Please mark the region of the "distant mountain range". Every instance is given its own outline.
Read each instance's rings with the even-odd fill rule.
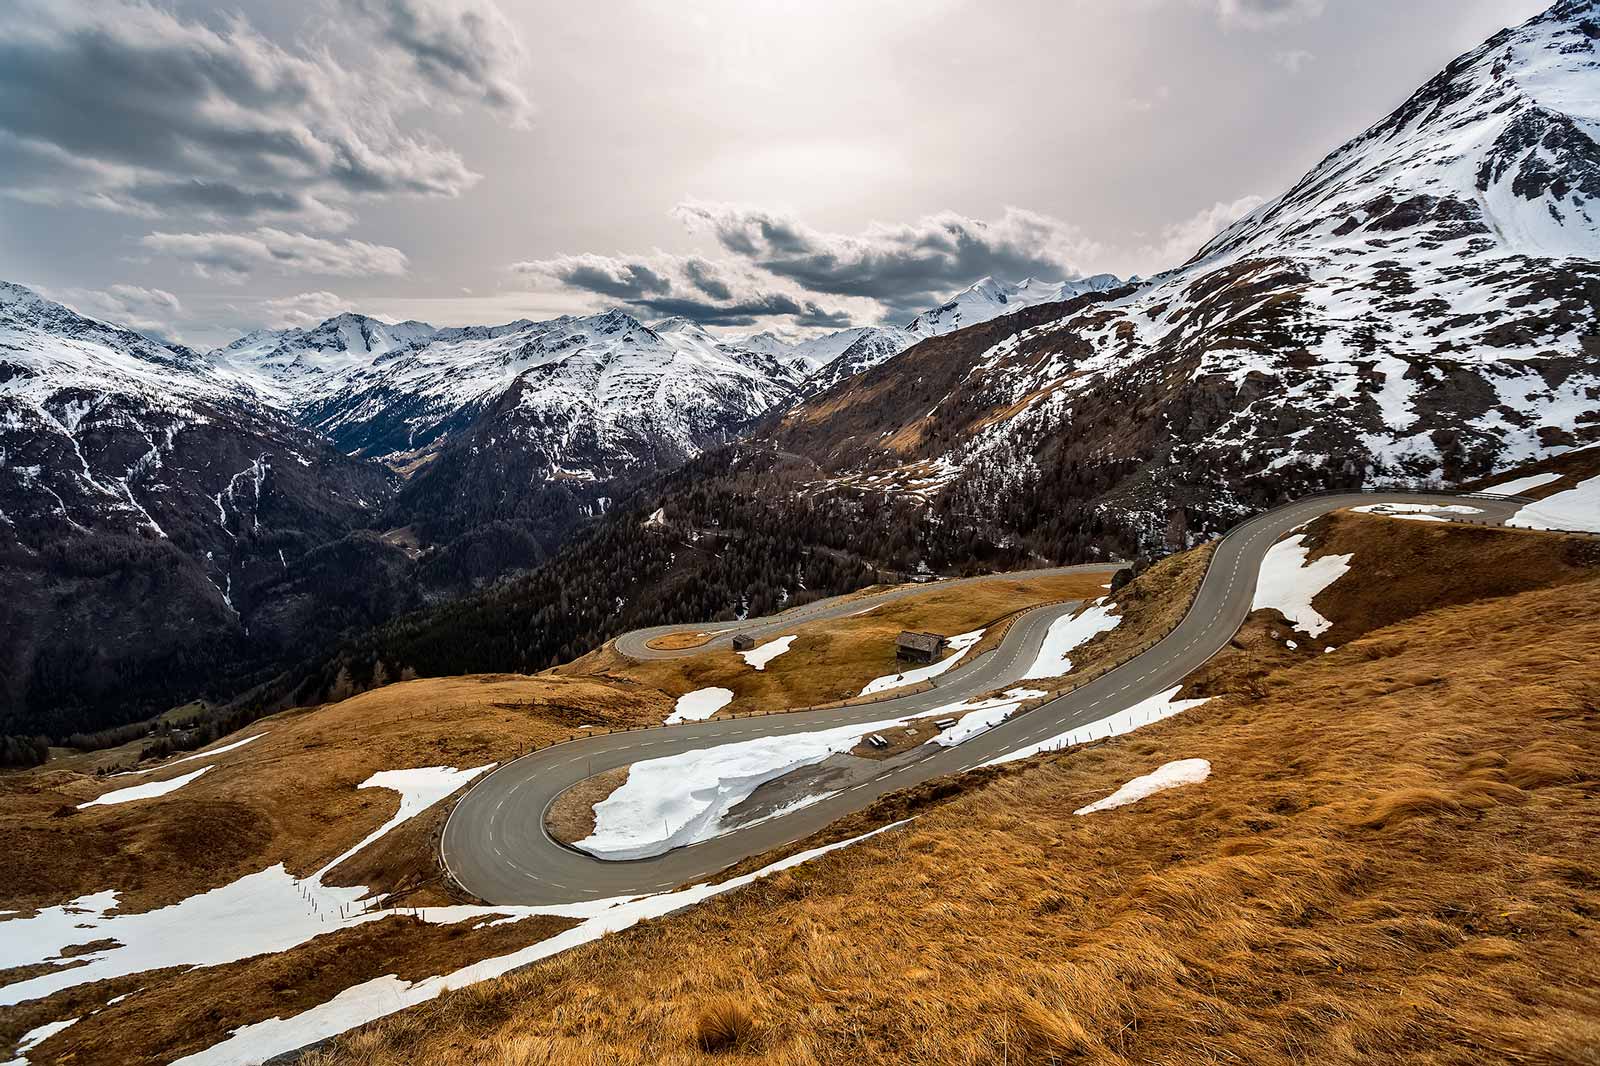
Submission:
[[[633,510],[618,503],[648,483],[655,507],[717,525],[737,509],[749,535],[784,544],[772,558],[831,552],[842,568],[924,563],[943,568],[1177,549],[1290,495],[1375,482],[1451,483],[1600,441],[1600,2],[1566,0],[1457,59],[1387,117],[1329,155],[1289,190],[1211,240],[1188,262],[1146,281],[1100,276],[1058,284],[981,282],[899,327],[866,326],[815,338],[715,336],[682,318],[648,324],[622,312],[462,329],[341,315],[308,330],[261,331],[206,355],[155,342],[6,285],[0,293],[0,688],[5,732],[125,719],[197,691],[228,693],[398,612],[431,607],[546,560],[583,529],[626,570]],[[620,607],[593,602],[564,622],[563,648],[611,625]],[[703,479],[651,479],[692,459]],[[799,531],[826,529],[826,543],[801,544]]]
[[[903,328],[864,327],[804,340],[718,338],[683,318],[648,325],[623,312],[459,329],[341,314],[313,328],[259,331],[205,355],[88,318],[19,286],[0,282],[0,588],[9,593],[0,624],[9,641],[0,687],[6,707],[91,704],[115,690],[139,707],[147,689],[166,700],[176,680],[221,660],[263,669],[343,628],[460,591],[538,561],[645,478],[733,438],[747,423],[895,355],[920,339],[1105,279],[1051,286],[983,281]]]

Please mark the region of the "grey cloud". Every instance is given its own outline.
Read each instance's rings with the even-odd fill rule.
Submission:
[[[677,206],[675,215],[693,230],[710,232],[723,248],[771,274],[795,282],[809,292],[876,299],[894,315],[914,313],[939,302],[949,293],[987,274],[1018,281],[1029,276],[1054,279],[1079,276],[1079,260],[1095,249],[1063,221],[1009,207],[996,222],[985,222],[947,211],[904,225],[875,224],[857,236],[815,230],[786,215],[757,208],[690,201]]]
[[[185,311],[178,296],[165,290],[129,284],[115,284],[100,290],[75,289],[53,295],[87,315],[140,333],[157,335],[163,338],[174,336],[177,322]]]
[[[349,224],[349,212],[336,203],[367,195],[457,196],[478,180],[455,152],[400,129],[396,114],[416,101],[415,93],[377,77],[346,69],[325,51],[290,52],[260,35],[239,17],[216,29],[135,0],[14,0],[0,9],[0,134],[6,138],[5,154],[31,164],[0,179],[11,194],[46,200],[53,192],[41,181],[49,170],[74,182],[54,195],[137,213],[186,213],[247,220],[280,219],[321,226]]]
[[[622,301],[635,310],[649,316],[680,316],[704,325],[745,326],[764,318],[792,316],[796,325],[841,327],[851,324],[849,314],[828,310],[806,297],[772,289],[761,277],[729,271],[721,264],[696,256],[676,256],[658,252],[649,256],[570,255],[512,264],[512,272],[535,279],[549,279],[571,288]]]
[[[332,240],[263,226],[249,233],[152,233],[141,239],[141,245],[155,253],[187,261],[200,276],[237,283],[260,271],[269,269],[284,274],[303,274],[354,277],[391,276],[406,274],[409,264],[406,256],[396,248],[350,239]]]
[[[526,126],[533,108],[518,82],[526,65],[526,57],[514,27],[491,0],[343,0],[348,8],[375,24],[386,41],[410,59],[416,71],[437,89],[463,97],[476,98],[508,115],[514,125]]]

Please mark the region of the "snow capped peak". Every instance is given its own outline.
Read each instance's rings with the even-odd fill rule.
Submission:
[[[1090,277],[1051,283],[1032,277],[1013,285],[986,275],[938,308],[918,316],[904,328],[919,337],[938,336],[1034,305],[1066,300],[1086,292],[1108,290],[1124,283],[1114,275],[1098,274]]]
[[[1207,244],[1193,262],[1293,247],[1315,252],[1393,247],[1397,240],[1434,247],[1453,242],[1545,257],[1600,258],[1600,43],[1595,0],[1564,0],[1516,29],[1504,31],[1451,63],[1392,113],[1332,153],[1285,194],[1242,219]]]
[[[651,327],[657,334],[672,333],[702,338],[710,342],[715,343],[717,339],[698,323],[682,316],[674,316],[655,323]]]

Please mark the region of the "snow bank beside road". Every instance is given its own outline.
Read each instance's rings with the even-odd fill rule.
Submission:
[[[1350,554],[1327,555],[1308,563],[1304,534],[1295,534],[1271,546],[1262,559],[1252,610],[1277,609],[1293,626],[1313,638],[1331,628],[1332,624],[1313,608],[1311,600],[1349,570]]]
[[[854,747],[864,735],[899,725],[901,718],[877,722],[844,725],[832,729],[760,737],[633,763],[627,781],[596,807],[594,832],[573,846],[599,858],[610,860],[638,859],[656,855],[718,835],[722,818],[764,783]]]
[[[1600,476],[1581,481],[1576,487],[1555,493],[1539,501],[1523,507],[1505,524],[1524,528],[1600,532]]]
[[[1182,686],[1174,687],[1106,717],[994,758],[980,765],[991,766],[1014,761],[1047,751],[1059,750],[1096,740],[1122,735],[1205,703],[1209,698],[1174,700]]]
[[[1009,690],[999,697],[974,703],[961,703],[948,705],[921,717],[942,717],[962,711],[966,712],[955,724],[943,730],[928,742],[945,747],[952,747],[992,728],[1009,718],[1024,701],[1047,695],[1043,691],[1018,688]]]
[[[1072,669],[1069,653],[1101,633],[1108,632],[1120,624],[1121,619],[1115,612],[1119,609],[1115,603],[1107,603],[1103,597],[1075,616],[1059,618],[1051,624],[1037,657],[1022,679],[1054,678],[1064,675]]]
[[[732,701],[734,694],[731,690],[719,687],[709,687],[692,691],[679,697],[676,702],[674,712],[664,720],[664,724],[670,725],[686,722],[703,720],[712,716]]]
[[[1483,514],[1482,509],[1464,505],[1451,505],[1404,503],[1378,503],[1353,507],[1352,512],[1372,514],[1405,519],[1427,521],[1448,521],[1440,515],[1446,514],[1465,515]]]
[[[956,665],[982,637],[985,629],[957,635],[949,639],[948,648],[953,652],[944,659],[924,667],[876,678],[868,683],[860,692],[861,697],[916,684],[938,677]]]
[[[1479,491],[1487,493],[1496,493],[1506,495],[1519,495],[1561,479],[1563,475],[1559,473],[1539,473],[1489,486]]]
[[[1151,773],[1129,780],[1109,796],[1076,810],[1075,815],[1086,815],[1131,804],[1158,792],[1188,784],[1201,783],[1209,777],[1212,765],[1205,759],[1189,759],[1168,762]]]

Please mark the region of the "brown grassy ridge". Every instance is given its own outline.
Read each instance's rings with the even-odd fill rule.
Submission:
[[[396,810],[397,796],[389,790],[356,788],[374,772],[432,765],[466,767],[504,760],[538,744],[569,736],[583,724],[624,725],[660,722],[672,702],[654,690],[577,678],[482,675],[398,683],[334,704],[271,716],[228,741],[263,733],[262,739],[218,757],[209,773],[168,796],[56,815],[113,788],[158,780],[206,765],[204,759],[134,777],[102,778],[45,769],[0,778],[0,833],[8,843],[7,861],[0,865],[0,899],[10,910],[53,905],[88,892],[117,888],[123,910],[136,911],[175,902],[282,861],[294,875],[307,875],[385,821]],[[333,883],[366,883],[384,891],[407,887],[423,890],[416,902],[443,900],[430,837],[447,804],[402,826],[334,872]]]
[[[797,635],[789,650],[757,671],[726,647],[680,658],[639,663],[621,655],[608,645],[555,670],[559,676],[628,680],[673,698],[703,687],[725,687],[736,695],[720,715],[811,706],[854,697],[868,681],[901,669],[895,658],[894,638],[906,628],[953,634],[1005,624],[1016,611],[1038,604],[1101,596],[1110,573],[1071,573],[1063,575],[1012,578],[942,589],[935,586],[923,594],[888,603],[860,616],[804,622],[787,631]],[[987,638],[969,657],[993,643]]]
[[[427,1063],[772,1063],[1329,1062],[1595,1062],[1600,1048],[1600,866],[1593,849],[1600,817],[1600,584],[1593,580],[1430,611],[1267,674],[1256,697],[1232,694],[1128,737],[1033,761],[905,827],[714,901],[354,1032],[306,1061],[315,1065]],[[1209,758],[1212,779],[1085,819],[1070,812],[1169,759]],[[701,1049],[734,1002],[742,1035],[726,1052]]]

